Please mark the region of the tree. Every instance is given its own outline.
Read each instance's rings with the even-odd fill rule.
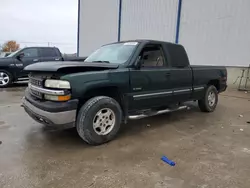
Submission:
[[[11,41],[7,41],[7,42],[3,44],[2,49],[3,52],[13,52],[17,51],[20,47],[20,46],[16,41],[12,40]]]

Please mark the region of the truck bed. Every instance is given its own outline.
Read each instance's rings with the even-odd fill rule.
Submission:
[[[210,66],[204,65],[206,66],[200,65],[192,65],[190,66],[193,72],[193,85],[202,87],[207,85],[208,84],[207,81],[210,80],[210,82],[216,82],[217,88],[219,92],[223,91],[226,89],[227,73],[226,67],[222,66]],[[218,80],[221,80],[221,82],[218,82]]]

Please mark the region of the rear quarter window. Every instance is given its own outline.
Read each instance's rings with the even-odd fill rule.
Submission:
[[[43,48],[42,47],[41,52],[42,57],[54,57],[58,56],[56,50],[57,49],[51,48]]]
[[[169,53],[171,60],[171,66],[174,67],[187,67],[189,66],[189,62],[188,57],[185,50],[183,46],[169,43],[165,45],[167,46],[166,47]]]

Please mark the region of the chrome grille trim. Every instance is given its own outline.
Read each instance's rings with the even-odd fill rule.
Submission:
[[[39,78],[31,77],[29,77],[29,83],[30,83],[35,86],[42,87],[43,87],[43,80]]]
[[[39,87],[36,86],[30,83],[29,83],[28,87],[32,90],[38,91],[39,92],[43,94],[54,95],[58,96],[62,95],[66,95],[65,94],[64,90],[57,90],[47,89]]]

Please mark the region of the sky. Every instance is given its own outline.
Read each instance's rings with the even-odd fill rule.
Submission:
[[[30,46],[55,46],[59,48],[63,53],[76,53],[77,45],[77,31],[78,9],[78,0],[0,0],[0,45],[9,40],[15,40],[20,43],[21,47]]]

